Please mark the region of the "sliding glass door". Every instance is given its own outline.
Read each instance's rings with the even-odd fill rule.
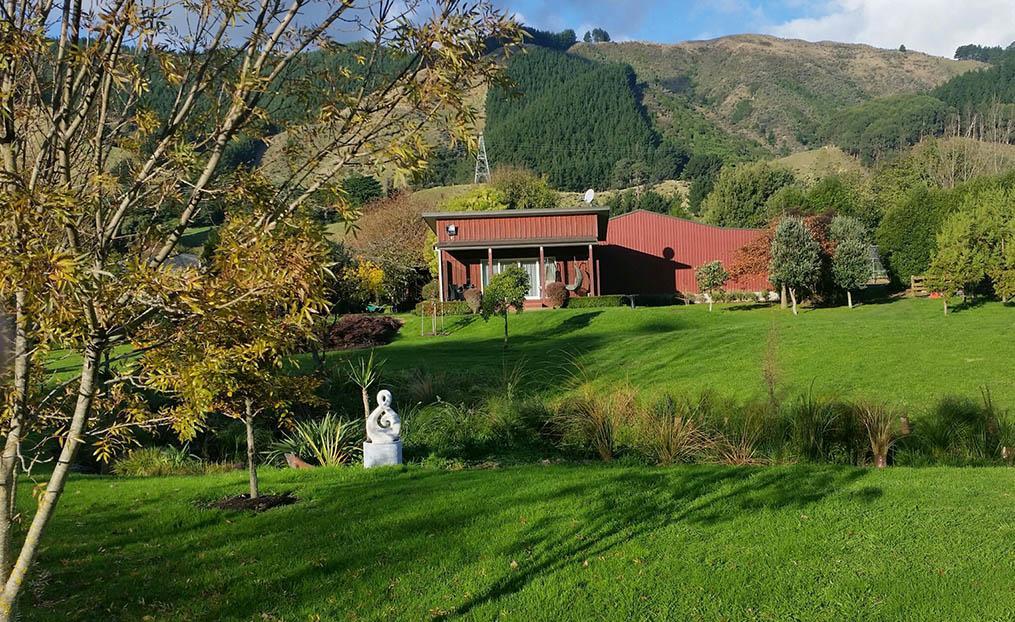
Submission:
[[[539,266],[539,260],[536,258],[526,258],[522,259],[495,259],[493,263],[493,274],[499,274],[505,268],[509,266],[516,266],[525,271],[529,278],[529,288],[526,298],[531,299],[539,299],[542,284]],[[485,288],[489,282],[490,277],[489,270],[490,266],[485,261],[482,265],[482,277],[483,287]]]

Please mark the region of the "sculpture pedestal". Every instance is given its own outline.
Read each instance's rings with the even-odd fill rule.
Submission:
[[[400,440],[390,443],[366,442],[363,445],[363,453],[364,467],[369,468],[379,466],[399,465],[402,464],[402,442]]]

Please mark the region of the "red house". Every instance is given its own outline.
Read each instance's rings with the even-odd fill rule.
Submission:
[[[439,270],[438,278],[442,300],[458,299],[466,288],[484,288],[491,275],[508,265],[518,265],[530,275],[529,306],[540,306],[546,283],[557,281],[566,283],[575,295],[697,293],[694,269],[710,261],[719,260],[728,265],[737,250],[762,234],[760,230],[719,228],[669,216],[639,210],[610,219],[608,208],[585,206],[574,208],[446,213],[425,213],[422,218],[436,235]],[[727,284],[727,289],[760,290],[768,287],[767,279],[760,277]]]

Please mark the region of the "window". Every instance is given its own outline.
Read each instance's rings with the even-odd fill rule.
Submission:
[[[507,266],[517,266],[523,269],[529,275],[529,290],[526,297],[530,299],[537,299],[541,297],[540,292],[542,282],[540,278],[539,262],[538,258],[525,258],[523,259],[495,259],[493,263],[493,274],[499,274]],[[488,262],[482,263],[482,283],[484,288],[489,284],[490,276],[490,266]]]

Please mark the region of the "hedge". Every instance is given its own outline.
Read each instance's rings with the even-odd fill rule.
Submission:
[[[425,301],[417,304],[415,308],[415,314],[422,316],[428,316],[433,313],[433,306],[437,304],[437,310],[438,314],[449,315],[469,315],[473,313],[465,301],[433,302]]]
[[[626,306],[630,304],[627,296],[619,295],[605,295],[601,296],[594,296],[574,297],[568,298],[567,307],[572,309]]]

